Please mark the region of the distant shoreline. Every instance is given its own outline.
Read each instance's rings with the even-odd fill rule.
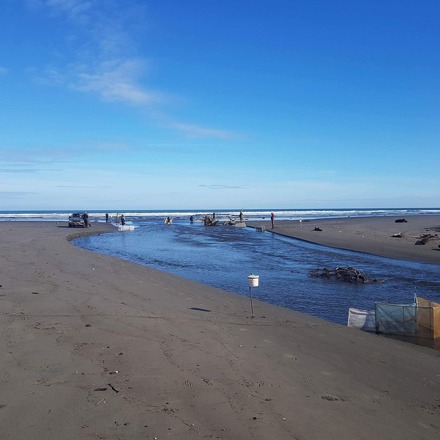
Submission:
[[[265,230],[278,234],[317,244],[340,249],[365,253],[385,257],[424,263],[440,264],[440,215],[409,215],[405,217],[406,222],[398,223],[394,222],[403,217],[391,216],[369,217],[358,217],[331,219],[322,219],[305,221],[291,220],[275,220],[275,226],[273,230],[269,221],[261,222],[247,222],[248,226],[258,228],[264,226]],[[435,237],[428,240],[426,244],[415,244],[421,242],[420,237],[424,234],[430,234]]]
[[[300,220],[331,219],[369,217],[413,216],[420,215],[425,216],[440,215],[440,208],[356,208],[296,209],[292,208],[278,209],[259,208],[257,209],[243,209],[244,216],[246,221],[269,221],[272,210],[278,220]],[[241,208],[229,208],[225,209],[199,209],[139,210],[118,210],[82,209],[88,212],[91,221],[105,221],[106,212],[112,217],[123,213],[128,220],[135,220],[146,221],[170,216],[176,219],[186,219],[192,216],[200,218],[215,212],[218,217],[227,220],[229,215],[238,216]],[[0,214],[0,221],[67,221],[69,215],[73,212],[69,210],[42,210],[26,211],[2,210]]]

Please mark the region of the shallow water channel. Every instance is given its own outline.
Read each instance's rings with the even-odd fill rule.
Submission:
[[[176,221],[170,226],[165,226],[162,219],[137,222],[135,232],[120,232],[80,238],[73,241],[76,245],[101,253],[115,256],[242,295],[249,295],[247,277],[251,273],[260,275],[259,288],[252,288],[252,296],[260,300],[299,311],[341,324],[346,324],[349,307],[368,309],[374,308],[375,302],[412,303],[415,294],[440,303],[440,267],[436,265],[408,262],[318,246],[267,232],[262,233],[250,228],[237,228],[225,226],[205,227],[199,223],[191,224],[187,221]],[[383,283],[359,285],[312,277],[308,274],[312,269],[324,268],[351,267],[363,270],[370,278],[381,279]]]

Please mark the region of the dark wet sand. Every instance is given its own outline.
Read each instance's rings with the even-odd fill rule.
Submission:
[[[96,254],[73,246],[66,239],[73,231],[66,227],[47,222],[1,222],[0,227],[0,440],[156,439],[339,439],[438,439],[440,435],[440,357],[438,351],[357,331],[289,310],[254,301],[255,318],[251,319],[247,298],[108,256]],[[93,232],[109,230],[110,226],[94,224]]]

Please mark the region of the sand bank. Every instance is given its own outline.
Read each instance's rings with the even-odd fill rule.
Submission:
[[[406,260],[440,264],[440,216],[407,216],[404,223],[396,223],[395,220],[403,217],[379,217],[357,218],[311,220],[306,222],[292,221],[285,220],[276,222],[272,230],[270,222],[247,222],[248,226],[258,227],[264,225],[267,231],[276,233],[327,246],[367,253],[392,258]],[[420,244],[420,237],[424,234],[430,234],[437,237],[428,241],[425,245]],[[320,231],[314,230],[319,227]]]
[[[440,434],[440,359],[438,351],[364,333],[281,308],[254,301],[255,319],[249,318],[249,303],[246,298],[138,265],[73,247],[65,238],[73,231],[63,225],[31,222],[0,223],[0,436],[1,440],[155,439],[339,439],[438,439]],[[110,226],[94,224],[93,231],[108,230]]]

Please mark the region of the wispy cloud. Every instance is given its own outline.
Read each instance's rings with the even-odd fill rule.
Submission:
[[[77,184],[79,185],[74,184],[76,185],[56,185],[53,187],[57,188],[61,188],[86,189],[97,189],[95,188],[103,189],[110,188],[110,185],[85,185]]]
[[[68,19],[76,21],[83,21],[89,18],[88,13],[94,5],[95,0],[27,0],[26,2],[29,8],[34,10],[40,8],[49,8],[52,12],[60,14],[61,13],[66,15]]]
[[[69,144],[65,144],[63,148],[51,146],[45,146],[39,145],[22,147],[18,149],[11,146],[0,144],[0,172],[9,173],[34,173],[42,171],[60,171],[55,166],[62,166],[73,161],[80,160],[94,156],[105,157],[122,153],[149,152],[153,153],[158,152],[168,154],[176,154],[182,150],[174,146],[162,145],[135,145],[123,142],[114,142],[91,140]],[[185,154],[190,154],[186,150]]]
[[[85,0],[46,0],[46,4],[51,7],[59,9],[68,13],[72,16],[75,17],[83,13],[92,7],[93,1]]]
[[[29,195],[33,195],[37,193],[33,192],[21,191],[0,191],[0,196],[5,199],[16,199],[29,196]]]
[[[30,164],[49,164],[52,166],[54,163],[66,161],[80,154],[78,150],[71,151],[71,149],[64,149],[48,147],[32,147],[16,149],[11,147],[4,147],[0,146],[0,163],[7,164],[10,166],[22,167],[27,166]]]
[[[20,174],[21,173],[26,174],[30,174],[37,173],[42,171],[46,172],[47,170],[46,169],[30,168],[24,168],[13,167],[9,168],[0,168],[0,173]]]
[[[106,2],[104,6],[95,0],[34,0],[33,5],[38,6],[47,12],[63,16],[70,22],[71,27],[66,33],[66,42],[73,51],[68,54],[72,57],[64,65],[50,66],[46,67],[43,78],[38,78],[48,84],[63,85],[80,92],[98,94],[104,101],[115,101],[144,106],[160,101],[161,96],[158,92],[151,90],[140,84],[147,72],[148,60],[134,57],[136,46],[128,32],[124,30],[124,22],[125,18],[123,13],[117,14],[122,8],[117,9],[118,4],[111,0]],[[130,19],[141,16],[143,9],[136,7],[136,11],[132,11],[129,15]],[[128,8],[124,3],[124,11]],[[132,1],[130,7],[134,8]]]
[[[66,34],[66,42],[73,51],[73,56],[63,65],[47,66],[40,81],[54,85],[67,87],[78,92],[96,94],[105,102],[118,102],[139,107],[148,107],[155,119],[160,112],[159,106],[169,101],[166,94],[155,90],[147,85],[147,76],[151,67],[151,61],[137,55],[136,36],[132,33],[135,28],[142,29],[141,23],[145,21],[145,6],[136,2],[124,0],[122,8],[118,0],[106,0],[105,4],[98,0],[27,0],[35,8],[66,19],[71,27]],[[240,136],[230,131],[192,124],[176,122],[167,125],[191,138],[210,138],[226,140],[237,140]]]
[[[216,190],[221,189],[245,189],[245,187],[243,186],[238,186],[222,184],[214,184],[208,185],[202,184],[198,187],[212,189]]]
[[[69,86],[76,90],[84,92],[93,92],[99,94],[105,101],[118,101],[143,106],[148,105],[161,100],[160,94],[156,92],[146,90],[137,84],[136,81],[142,74],[145,69],[145,62],[138,60],[121,60],[106,61],[96,65],[93,71],[82,69],[83,66],[78,66],[75,77],[69,82]]]
[[[213,138],[229,140],[236,139],[240,137],[239,135],[230,131],[216,129],[189,124],[181,123],[173,123],[172,127],[182,132],[189,137],[196,138]]]

